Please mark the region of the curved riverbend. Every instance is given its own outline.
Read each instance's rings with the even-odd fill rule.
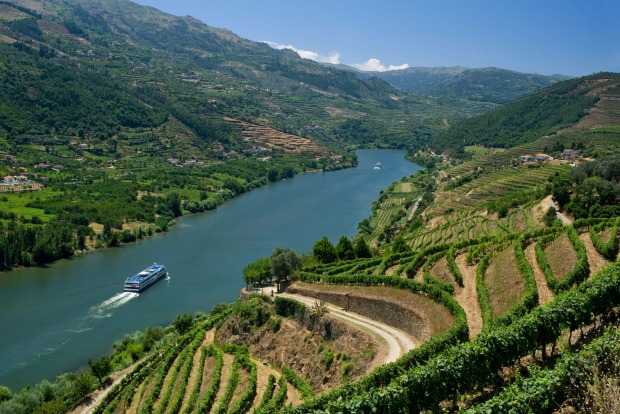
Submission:
[[[379,192],[391,183],[420,169],[417,165],[404,160],[404,152],[395,150],[360,150],[358,168],[326,173],[308,174],[257,189],[229,202],[215,211],[184,218],[168,233],[119,248],[102,250],[69,260],[61,260],[46,268],[20,269],[0,276],[0,355],[0,383],[15,389],[84,366],[88,358],[95,358],[109,351],[113,342],[127,333],[154,325],[168,324],[176,314],[186,312],[209,311],[216,303],[235,301],[242,286],[242,269],[258,257],[270,255],[274,248],[280,246],[292,247],[299,252],[311,250],[314,242],[326,234],[334,244],[341,235],[354,236],[358,222],[369,215],[372,201],[378,198]],[[161,281],[140,294],[122,294],[124,279],[154,262],[166,264],[171,279]],[[384,166],[379,170],[372,168],[378,161]]]

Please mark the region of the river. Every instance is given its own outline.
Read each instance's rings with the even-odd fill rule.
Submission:
[[[212,212],[182,218],[169,232],[118,248],[105,249],[68,260],[60,260],[47,267],[20,269],[0,275],[0,383],[16,390],[28,384],[35,384],[45,377],[52,380],[61,373],[84,367],[88,358],[96,358],[110,351],[114,341],[136,330],[142,330],[150,325],[166,325],[179,313],[207,312],[217,303],[235,301],[243,284],[241,271],[249,263],[261,256],[269,256],[276,246],[290,247],[299,252],[311,252],[314,242],[326,234],[335,245],[341,235],[355,236],[358,222],[370,214],[371,204],[391,182],[410,175],[422,167],[405,160],[403,150],[361,150],[357,152],[359,164],[356,168],[326,173],[305,174],[254,190],[231,201]],[[171,279],[161,281],[139,295],[121,292],[124,280],[154,262],[166,264]],[[372,169],[376,162],[382,162],[383,169]]]

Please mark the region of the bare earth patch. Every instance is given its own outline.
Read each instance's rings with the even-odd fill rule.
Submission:
[[[264,327],[246,332],[241,331],[236,322],[236,318],[229,318],[217,331],[217,341],[249,346],[252,355],[275,366],[287,366],[307,381],[311,388],[316,392],[323,392],[341,385],[345,380],[345,376],[351,380],[355,380],[372,368],[372,363],[379,347],[376,340],[368,333],[339,321],[328,313],[315,320],[315,324],[310,328],[295,319],[283,319],[280,328],[277,332]],[[332,356],[332,360],[329,364],[325,362],[328,351]],[[349,366],[348,371],[344,373],[345,365]],[[293,387],[289,385],[289,393]]]
[[[449,270],[446,257],[443,257],[437,261],[429,270],[432,276],[444,281],[452,284],[456,286],[455,278],[450,270]]]
[[[546,197],[539,203],[532,208],[532,213],[536,223],[541,226],[544,226],[544,217],[549,209],[550,205],[550,201],[553,197],[550,195]]]
[[[495,316],[502,316],[512,309],[519,301],[525,289],[525,280],[518,270],[514,250],[514,246],[510,245],[509,247],[493,257],[484,277],[489,290],[489,297],[491,306]]]
[[[546,247],[544,251],[554,276],[560,281],[563,280],[566,275],[575,268],[577,261],[577,254],[566,233],[562,233],[559,237]]]
[[[476,265],[468,266],[466,260],[466,255],[457,256],[455,260],[459,269],[463,277],[463,288],[457,286],[455,290],[455,298],[459,304],[464,309],[467,319],[470,338],[477,336],[482,329],[483,323],[482,314],[477,296],[476,281]]]
[[[607,260],[598,253],[592,243],[590,236],[587,231],[579,236],[585,247],[589,265],[590,267],[590,277],[594,275],[604,268],[612,263]]]
[[[539,301],[539,305],[544,305],[553,300],[554,294],[548,286],[544,274],[540,268],[536,259],[535,250],[535,244],[531,244],[526,248],[525,253],[526,257],[532,268],[534,275],[538,291]]]
[[[219,405],[226,391],[227,385],[232,374],[232,370],[233,356],[228,354],[224,353],[223,358],[223,362],[220,380],[220,386],[213,404],[212,408],[217,408]]]

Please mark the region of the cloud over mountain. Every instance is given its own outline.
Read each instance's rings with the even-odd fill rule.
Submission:
[[[299,49],[291,45],[284,45],[269,41],[265,41],[265,43],[277,50],[288,49],[295,51],[300,57],[318,62],[337,64],[341,63],[340,60],[340,52],[333,52],[326,56],[320,54],[316,52]]]
[[[364,71],[370,71],[381,72],[394,70],[405,69],[409,67],[407,63],[400,65],[391,65],[387,67],[381,63],[380,59],[372,58],[367,61],[363,63],[359,64],[354,64],[350,65],[358,69]]]
[[[320,53],[296,48],[292,45],[285,45],[269,41],[263,42],[267,44],[271,47],[278,50],[289,49],[297,53],[300,57],[318,62],[334,64],[340,64],[340,52],[333,52],[328,55],[321,55]],[[395,65],[390,65],[386,67],[378,58],[371,58],[367,61],[359,64],[351,64],[350,66],[362,71],[378,72],[382,72],[409,68],[409,64]]]

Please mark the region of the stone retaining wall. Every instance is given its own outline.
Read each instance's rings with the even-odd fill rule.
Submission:
[[[430,339],[430,329],[428,324],[423,317],[412,310],[398,303],[390,302],[383,298],[374,298],[362,296],[355,293],[348,294],[332,292],[322,292],[293,285],[287,288],[287,293],[292,293],[314,298],[333,304],[342,308],[359,314],[389,325],[401,330],[421,341],[426,341]]]

